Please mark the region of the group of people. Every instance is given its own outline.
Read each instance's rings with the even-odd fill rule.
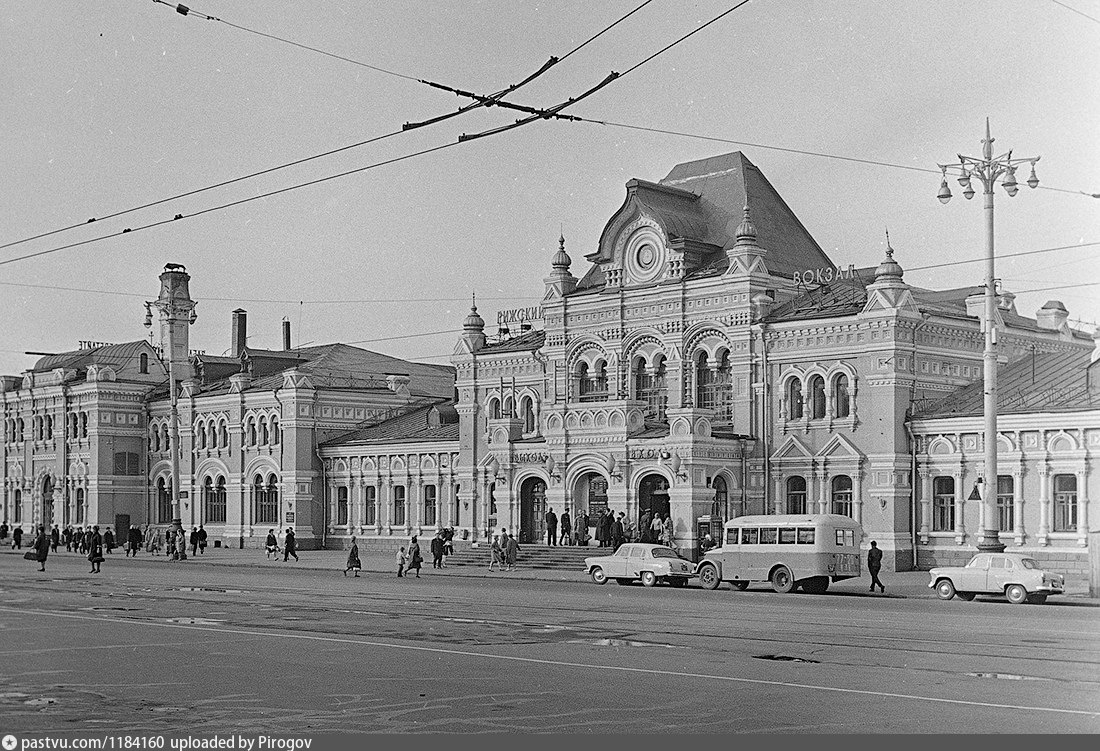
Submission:
[[[281,549],[274,529],[270,529],[265,540],[265,552],[268,559],[274,559],[278,560],[278,552],[283,551],[283,562],[288,562],[290,557],[293,557],[296,562],[298,562],[297,547],[296,540],[293,529],[288,528],[284,540],[284,544]],[[353,548],[356,552],[356,558],[358,558],[354,537],[352,541]]]
[[[671,546],[674,538],[674,526],[669,514],[645,510],[636,527],[627,517],[625,512],[616,512],[601,508],[593,518],[582,510],[577,513],[575,521],[566,509],[559,518],[551,506],[544,516],[548,546],[569,545],[587,546],[590,539],[589,528],[594,527],[594,537],[600,547],[608,547],[616,549],[625,542],[653,542]]]
[[[506,528],[502,527],[500,533],[494,536],[490,544],[490,562],[487,570],[494,571],[494,565],[499,565],[499,570],[506,571],[511,571],[515,570],[518,558],[519,546],[514,536],[508,532]]]
[[[100,566],[104,560],[105,539],[109,535],[113,542],[113,534],[109,527],[102,535],[97,524],[86,530],[80,528],[78,537],[68,526],[63,534],[56,525],[47,533],[45,525],[39,525],[30,548],[24,555],[26,559],[36,561],[40,566],[39,571],[44,572],[49,553],[57,551],[62,537],[66,538],[66,550],[70,552],[75,550],[86,556],[91,565],[90,573],[101,573]],[[22,529],[17,527],[19,544],[14,547],[21,547]]]

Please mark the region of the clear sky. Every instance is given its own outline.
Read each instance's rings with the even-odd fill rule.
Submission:
[[[980,151],[985,117],[991,118],[996,150],[1041,157],[1038,172],[1045,189],[996,194],[998,255],[1100,241],[1100,201],[1075,192],[1100,193],[1100,0],[927,2],[753,0],[569,110],[584,117],[758,144],[743,146],[587,123],[545,122],[218,212],[188,216],[209,207],[454,141],[460,135],[515,121],[518,113],[486,109],[269,175],[0,250],[0,373],[20,373],[35,361],[22,352],[73,350],[78,340],[123,341],[145,337],[143,301],[157,295],[157,277],[166,262],[185,264],[199,305],[190,345],[218,355],[230,346],[230,310],[247,309],[251,346],[279,348],[281,318],[291,318],[295,344],[378,340],[364,346],[403,357],[446,363],[475,289],[487,321],[500,309],[537,304],[561,231],[579,276],[632,177],[658,181],[677,163],[740,149],[759,167],[835,263],[867,266],[883,258],[886,230],[904,268],[983,257],[985,235],[980,198],[938,202],[939,175],[774,150],[765,146],[825,153],[927,169]],[[323,56],[145,0],[80,3],[3,0],[0,11],[0,245],[400,129],[401,124],[454,110],[466,101],[411,80]],[[328,2],[192,0],[193,10],[410,76],[486,93],[505,87],[607,26],[642,1]],[[621,72],[733,5],[733,0],[656,0],[513,96],[514,100],[545,107],[581,93],[613,71]],[[1050,298],[1064,301],[1073,320],[1100,321],[1100,286],[1069,286],[1100,282],[1100,245],[1002,260],[997,270],[1028,317]],[[984,265],[975,263],[906,273],[912,284],[940,288],[981,284]],[[171,218],[179,212],[184,220],[11,264],[7,259]]]

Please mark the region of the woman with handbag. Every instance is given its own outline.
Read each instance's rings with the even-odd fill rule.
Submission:
[[[101,573],[100,566],[104,560],[103,553],[103,538],[99,531],[98,525],[94,525],[92,531],[88,537],[88,559],[92,566],[90,573]]]
[[[356,539],[353,535],[351,539],[351,546],[346,563],[346,567],[343,573],[345,577],[348,571],[354,570],[354,576],[359,578],[359,572],[361,569],[361,563]]]
[[[423,559],[420,551],[420,547],[416,536],[412,536],[411,542],[408,553],[409,563],[408,561],[407,571],[416,570],[416,578],[420,578],[420,571]]]
[[[40,563],[40,567],[39,571],[45,571],[45,562],[49,553],[50,539],[46,533],[44,526],[39,526],[31,547],[33,548],[24,554],[24,559],[36,561]]]

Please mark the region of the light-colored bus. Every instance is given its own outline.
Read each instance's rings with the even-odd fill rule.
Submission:
[[[831,582],[861,576],[860,542],[862,535],[861,526],[850,517],[830,514],[786,514],[737,517],[726,522],[721,546],[705,553],[695,569],[704,588],[715,589],[725,580],[735,589],[745,590],[751,582],[769,581],[776,592],[787,593],[799,588],[808,593],[823,594]]]

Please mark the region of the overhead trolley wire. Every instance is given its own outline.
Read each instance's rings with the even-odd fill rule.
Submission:
[[[465,91],[463,96],[474,96],[480,100],[452,112],[418,123],[405,123],[401,130],[391,132],[237,177],[171,196],[56,229],[44,232],[0,245],[2,249],[85,226],[96,221],[103,221],[222,187],[380,141],[411,129],[441,122],[481,107],[486,106],[530,83],[557,63],[566,59],[649,4],[652,0],[645,1],[603,29],[577,45],[560,58],[552,57],[540,68],[516,84],[511,85],[494,94],[482,97]],[[174,5],[163,0],[152,0],[156,3],[173,7],[182,15],[191,15],[210,20],[216,20],[236,28],[290,44],[378,71],[443,89],[451,88],[437,83],[391,71],[359,61],[224,21],[181,5]]]

